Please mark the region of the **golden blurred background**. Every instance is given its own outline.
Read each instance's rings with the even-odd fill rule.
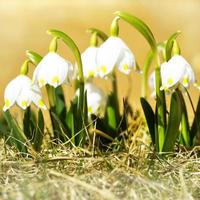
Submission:
[[[199,68],[200,62],[200,1],[198,0],[141,0],[49,0],[0,0],[0,67],[1,71],[0,76],[0,106],[3,106],[3,92],[6,85],[11,79],[18,75],[20,67],[25,59],[25,51],[29,49],[33,50],[42,55],[46,55],[51,37],[46,34],[46,30],[50,28],[60,29],[70,35],[78,45],[81,51],[88,47],[89,41],[89,36],[86,32],[86,28],[95,27],[109,34],[109,26],[114,16],[113,13],[118,10],[126,11],[142,19],[149,25],[158,41],[166,40],[172,33],[178,30],[182,31],[179,41],[184,56],[193,66],[197,73],[197,79],[200,79],[200,72]],[[148,45],[141,35],[129,25],[120,21],[120,35],[132,50],[139,64],[142,66],[145,57],[149,49]],[[141,76],[133,72],[130,77],[120,74],[118,75],[120,93],[121,97],[126,95],[131,87],[130,98],[133,106],[138,106],[140,94],[140,84]],[[73,62],[74,59],[70,50],[60,43],[59,48],[60,54]],[[192,88],[193,97],[195,102],[199,93]],[[105,88],[107,88],[108,81],[104,81],[100,84]],[[73,90],[69,89],[68,98]]]

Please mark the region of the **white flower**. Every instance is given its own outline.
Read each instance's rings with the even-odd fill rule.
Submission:
[[[89,117],[91,114],[97,114],[95,115],[101,114],[101,112],[105,109],[107,101],[107,97],[105,93],[102,90],[92,83],[89,82],[85,84],[85,89],[87,92],[87,99],[88,113]],[[79,94],[79,90],[77,90],[76,93],[77,97]]]
[[[97,55],[97,60],[99,76],[101,77],[105,77],[112,73],[114,69],[114,67],[116,67],[122,72],[126,74],[129,74],[131,70],[135,67],[135,60],[134,56],[131,51],[127,46],[120,38],[115,36],[111,36],[100,46]]]
[[[107,98],[104,92],[99,88],[93,84],[92,83],[88,83],[86,84],[85,85],[85,89],[87,92],[87,99],[88,111],[88,115],[94,114],[98,114],[102,111],[104,111],[107,102]]]
[[[97,47],[88,47],[81,55],[83,70],[83,74],[86,79],[96,77],[97,75],[97,62],[96,58],[98,49]]]
[[[72,80],[73,76],[73,68],[70,62],[69,62],[54,52],[49,52],[41,61],[37,66],[33,74],[33,82],[39,84],[39,87],[41,87],[47,84],[48,84],[56,88],[58,86],[65,82],[69,82]]]
[[[24,75],[20,75],[16,77],[16,78],[9,82],[10,83],[6,86],[4,96],[5,106],[4,104],[3,110],[4,112],[14,105],[15,103],[23,109],[26,109],[31,103],[32,102],[38,107],[44,109],[46,109],[46,106],[45,106],[41,96],[41,92],[38,86],[34,84],[32,84],[32,82],[30,78]]]
[[[161,90],[172,90],[178,87],[184,87],[188,88],[191,83],[195,84],[196,80],[195,81],[195,76],[192,68],[188,62],[181,56],[179,55],[174,55],[169,61],[162,64],[161,67],[161,73],[162,83]]]

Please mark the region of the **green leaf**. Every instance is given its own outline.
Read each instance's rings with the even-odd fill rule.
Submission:
[[[178,31],[176,32],[170,36],[168,40],[167,39],[166,47],[166,51],[165,49],[166,53],[166,61],[167,61],[171,58],[171,54],[173,46],[174,40],[176,40],[177,36],[182,32]]]
[[[168,121],[168,125],[166,130],[165,139],[163,147],[164,148],[159,150],[162,152],[173,152],[174,150],[175,143],[179,135],[179,128],[181,120],[182,112],[182,106],[181,102],[180,91],[177,91],[173,93],[171,99],[169,116]]]
[[[23,131],[28,140],[31,142],[33,138],[34,132],[36,128],[36,120],[34,112],[31,110],[30,106],[24,111],[23,126]]]
[[[190,140],[190,130],[188,117],[187,110],[184,98],[181,92],[180,94],[180,98],[182,106],[182,111],[181,126],[181,132],[183,140],[182,140],[184,145],[188,148],[189,148],[191,143]]]
[[[146,100],[145,98],[141,97],[140,100],[143,110],[146,120],[148,126],[152,141],[153,144],[155,144],[155,116],[153,110],[150,105]]]
[[[111,94],[109,94],[107,102],[105,117],[105,122],[107,129],[107,130],[103,132],[107,132],[113,136],[111,137],[115,137],[117,133],[118,129],[118,126],[120,121],[120,117],[117,109],[119,109],[118,107],[116,110],[116,96],[113,91]]]
[[[26,144],[27,146],[27,140],[24,134],[21,129],[20,129],[18,125],[11,115],[9,111],[7,111],[3,113],[4,116],[7,122],[10,129],[10,133],[9,133],[10,135],[9,142],[14,145],[15,145],[18,150],[23,153],[27,153],[27,149]]]
[[[39,152],[41,151],[41,147],[43,142],[44,132],[44,118],[41,110],[39,108],[37,122],[37,127],[35,131],[35,133],[33,145],[34,149]]]
[[[56,137],[54,138],[59,141],[66,142],[68,140],[67,136],[66,132],[67,133],[66,127],[63,124],[60,118],[52,111],[51,110],[51,115],[53,119],[52,121],[53,121],[54,132]]]
[[[67,110],[65,99],[64,94],[62,87],[63,86],[58,86],[60,87],[57,87],[55,91],[56,105],[56,113],[59,117],[63,123],[64,125],[65,123],[65,121]]]
[[[33,51],[29,50],[27,50],[26,53],[26,55],[33,64],[38,65],[41,60],[42,60],[42,56],[41,56],[37,53]]]
[[[95,33],[97,33],[98,37],[100,37],[102,41],[108,40],[106,39],[108,38],[107,34],[106,34],[102,31],[98,29],[94,28],[91,28],[87,29],[87,32],[92,33],[92,34]]]
[[[200,96],[199,98],[196,109],[194,118],[191,128],[190,132],[191,140],[190,138],[191,146],[195,144],[194,138],[195,139],[199,139],[200,137]]]
[[[67,128],[70,133],[70,134],[69,138],[70,137],[73,144],[76,145],[75,138],[75,128],[76,130],[75,125],[75,119],[74,115],[75,111],[77,108],[77,106],[75,100],[72,103],[71,101],[71,105],[68,112],[67,113],[66,120]]]
[[[156,46],[156,42],[154,37],[153,34],[150,29],[143,21],[136,17],[127,13],[119,11],[115,12],[116,15],[130,24],[140,32],[145,38],[149,44],[152,49],[153,53],[155,51],[157,47]]]

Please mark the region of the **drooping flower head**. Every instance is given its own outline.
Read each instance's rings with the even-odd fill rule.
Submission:
[[[175,55],[167,62],[162,63],[161,68],[161,75],[162,85],[160,88],[161,90],[165,90],[165,91],[168,95],[169,93],[174,91],[177,88],[181,89],[185,88],[189,88],[189,87],[191,84],[196,85],[196,80],[194,72],[191,66],[183,57],[179,55]],[[153,91],[152,96],[156,97],[155,96],[155,71],[153,71],[149,79],[149,84],[150,86]]]
[[[91,83],[87,83],[85,86],[85,90],[87,90],[87,99],[88,111],[88,115],[94,114],[98,114],[105,109],[106,104],[107,100],[107,98],[104,92],[99,88],[93,84]]]
[[[55,88],[62,84],[66,82],[67,83],[71,81],[73,77],[73,68],[70,62],[69,62],[54,52],[49,52],[41,61],[37,66],[33,74],[33,82],[39,85],[39,87],[45,86],[47,83]]]
[[[101,114],[102,111],[104,111],[107,101],[107,97],[105,93],[98,87],[94,84],[90,82],[89,82],[85,84],[85,89],[87,92],[87,100],[88,112],[88,116],[92,115],[90,114],[94,114],[98,115]],[[77,97],[79,94],[79,90],[77,90],[76,93]]]
[[[126,74],[129,74],[131,70],[135,67],[135,58],[133,54],[126,44],[118,37],[114,36],[111,36],[100,46],[97,55],[97,60],[99,76],[101,77],[105,77],[109,75],[113,72],[114,68],[115,67],[116,67],[122,72]]]
[[[174,55],[169,61],[162,64],[161,67],[161,73],[162,83],[161,90],[172,90],[180,86],[181,87],[189,88],[190,84],[194,84],[196,81],[193,69],[192,68],[188,62],[181,56],[179,55]]]
[[[41,92],[38,86],[32,83],[31,79],[25,75],[20,75],[16,77],[16,78],[9,82],[5,89],[4,96],[5,106],[4,104],[3,110],[4,112],[14,105],[15,103],[20,107],[23,109],[26,109],[31,103],[32,102],[38,107],[42,109],[46,109],[46,107],[43,101],[41,96]]]

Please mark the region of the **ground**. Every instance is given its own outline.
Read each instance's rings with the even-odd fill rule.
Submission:
[[[101,199],[114,200],[121,199],[153,199],[174,199],[187,200],[200,198],[200,158],[198,158],[198,149],[188,152],[181,152],[165,156],[159,156],[150,149],[146,148],[138,148],[131,151],[116,151],[100,153],[100,152],[89,151],[78,148],[73,149],[59,148],[53,151],[44,152],[34,159],[18,154],[11,148],[5,147],[2,142],[0,149],[0,199],[19,200],[37,199],[41,200],[46,199],[71,199],[76,200],[81,199]]]

